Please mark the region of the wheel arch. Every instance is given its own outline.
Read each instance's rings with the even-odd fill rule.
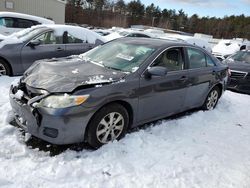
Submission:
[[[4,61],[5,64],[6,62],[6,64],[10,70],[10,74],[12,77],[13,73],[13,70],[11,65],[7,59],[1,56],[0,55],[0,60]]]
[[[126,101],[122,100],[114,100],[116,101],[111,101],[104,104],[99,108],[98,109],[92,116],[89,121],[85,129],[84,136],[84,140],[86,141],[88,129],[89,129],[89,125],[92,120],[99,111],[106,106],[113,104],[119,104],[125,108],[128,113],[129,117],[129,122],[128,129],[130,129],[132,124],[133,124],[134,118],[134,112],[132,108],[132,105]]]
[[[220,93],[219,94],[219,98],[220,98],[223,92],[223,84],[222,83],[218,83],[216,84],[212,87],[210,91],[214,88],[217,87],[219,88]]]

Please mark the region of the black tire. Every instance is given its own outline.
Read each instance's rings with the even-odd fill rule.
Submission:
[[[95,115],[94,115],[89,124],[87,130],[87,141],[90,145],[91,146],[95,148],[98,148],[107,143],[110,141],[117,140],[121,139],[125,134],[127,130],[129,123],[129,116],[127,111],[122,105],[115,103],[102,107]]]
[[[6,75],[11,76],[11,72],[10,68],[6,62],[4,60],[0,59],[0,75]]]
[[[221,92],[218,86],[215,86],[209,93],[202,107],[203,110],[211,110],[215,108],[217,104],[220,97],[220,94]]]

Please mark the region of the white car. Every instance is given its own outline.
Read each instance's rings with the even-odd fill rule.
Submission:
[[[23,29],[28,28],[35,25],[46,24],[54,24],[54,21],[40,17],[31,15],[18,13],[8,12],[0,12],[0,41],[2,38],[2,40],[6,37],[1,37],[1,35],[6,36],[7,36],[15,32],[19,31]]]

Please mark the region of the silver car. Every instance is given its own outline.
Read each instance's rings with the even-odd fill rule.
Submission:
[[[72,55],[77,55],[85,52],[100,44],[104,43],[106,41],[101,36],[94,32],[84,28],[76,26],[60,25],[56,25],[41,25],[32,27],[19,32],[7,38],[0,43],[0,74],[5,75],[21,75],[34,61],[42,59],[48,59],[53,58],[64,57]]]

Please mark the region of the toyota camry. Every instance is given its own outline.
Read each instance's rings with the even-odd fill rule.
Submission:
[[[191,109],[200,107],[204,110],[210,110],[214,108],[226,88],[228,74],[226,65],[222,64],[208,52],[201,48],[183,42],[145,38],[121,38],[95,48],[79,56],[47,60],[41,60],[34,63],[24,74],[17,85],[12,85],[10,89],[10,100],[17,124],[32,135],[53,144],[68,144],[86,142],[95,148],[114,140],[122,138],[128,130],[139,125]]]

